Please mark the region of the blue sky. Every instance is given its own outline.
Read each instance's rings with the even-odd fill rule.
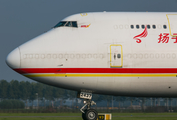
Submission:
[[[177,12],[177,0],[87,0],[89,1],[83,0],[0,0],[0,58],[0,80],[4,79],[9,81],[13,79],[21,81],[25,80],[33,81],[27,78],[26,78],[15,72],[8,67],[5,62],[6,56],[14,49],[25,42],[49,30],[62,19],[68,16],[76,13],[89,12],[95,12],[110,11],[119,12],[123,11],[132,12],[147,12],[145,11],[154,12]]]

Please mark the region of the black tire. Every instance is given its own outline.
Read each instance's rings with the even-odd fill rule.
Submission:
[[[82,119],[85,120],[86,120],[85,115],[85,113],[82,113]]]
[[[85,114],[87,110],[84,110],[85,113],[82,113],[82,119],[85,120],[86,120]]]
[[[93,109],[90,109],[86,111],[84,116],[85,116],[86,119],[84,120],[97,120],[98,116],[98,115],[97,111]]]

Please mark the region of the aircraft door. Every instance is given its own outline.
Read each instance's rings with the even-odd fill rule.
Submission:
[[[177,21],[176,23],[177,19],[177,14],[166,14],[166,15],[168,22],[169,31],[171,36],[177,36]]]
[[[110,67],[115,68],[121,68],[123,65],[123,56],[122,45],[116,44],[112,44],[114,45],[110,45]]]

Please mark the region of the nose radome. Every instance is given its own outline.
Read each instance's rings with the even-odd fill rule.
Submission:
[[[6,59],[6,63],[9,67],[13,69],[16,68],[20,68],[20,52],[19,48],[14,49],[12,52],[9,53]]]

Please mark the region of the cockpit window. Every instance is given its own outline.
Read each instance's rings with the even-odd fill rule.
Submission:
[[[72,27],[78,27],[77,24],[77,22],[75,21],[72,22]]]
[[[59,22],[56,26],[55,24],[54,28],[58,27],[65,26],[65,24],[68,22],[66,21],[63,21]]]
[[[61,27],[79,27],[77,25],[77,21],[61,21],[56,25],[55,24],[54,28]]]
[[[71,22],[69,20],[65,26],[71,27]]]

